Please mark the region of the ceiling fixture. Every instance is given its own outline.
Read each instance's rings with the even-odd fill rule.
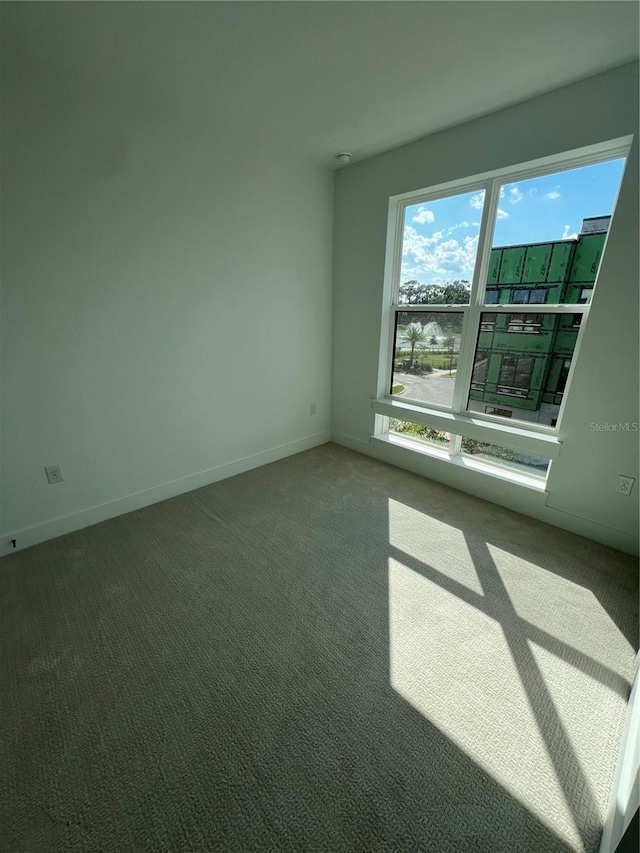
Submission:
[[[335,158],[340,165],[347,165],[351,160],[351,154],[346,152],[342,152],[337,154]]]

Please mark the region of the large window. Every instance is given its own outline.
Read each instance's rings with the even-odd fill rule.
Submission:
[[[391,301],[386,313],[380,365],[381,391],[378,398],[378,434],[387,432],[441,448],[460,458],[469,456],[519,469],[546,470],[569,392],[574,358],[591,302],[629,146],[628,139],[532,165],[511,168],[426,191],[391,199],[386,285]],[[487,431],[479,436],[478,424]]]

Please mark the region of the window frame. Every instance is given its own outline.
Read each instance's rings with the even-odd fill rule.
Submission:
[[[389,416],[459,434],[458,442],[452,441],[451,456],[459,455],[462,436],[473,438],[486,433],[481,440],[541,454],[553,459],[559,451],[562,421],[592,301],[584,303],[538,303],[514,304],[485,303],[486,283],[502,185],[526,180],[621,158],[625,160],[602,253],[604,257],[633,139],[630,135],[583,148],[406,193],[389,197],[389,201],[377,391],[372,407],[376,413],[374,437],[388,437]],[[506,313],[552,315],[568,314],[581,316],[571,365],[555,426],[499,417],[482,412],[467,410],[481,315]],[[407,207],[483,190],[485,194],[478,236],[478,245],[468,304],[405,304],[398,301],[405,214]],[[404,402],[390,392],[392,387],[396,316],[401,310],[413,313],[463,312],[463,321],[452,405],[448,407],[430,403]]]

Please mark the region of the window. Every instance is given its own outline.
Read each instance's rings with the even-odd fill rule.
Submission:
[[[423,426],[410,422],[397,419],[390,419],[389,430],[410,439],[443,448],[449,447],[451,438],[451,434],[447,432]]]
[[[509,356],[503,356],[498,379],[498,389],[499,393],[512,394],[516,396],[527,396],[533,367],[533,358],[528,356],[515,357]]]
[[[520,332],[537,334],[541,332],[542,320],[541,315],[535,314],[512,314],[507,316],[507,332]]]
[[[485,442],[481,442],[466,438],[462,438],[461,446],[463,455],[467,455],[492,464],[496,464],[537,477],[544,477],[547,472],[550,460],[533,454],[514,450],[501,446]]]
[[[427,427],[411,422],[391,418],[389,424],[389,432],[400,438],[405,447],[415,444],[433,448],[440,451],[450,451],[454,445],[458,447],[463,458],[470,458],[486,466],[503,468],[537,479],[544,479],[549,468],[550,459],[526,451],[516,450],[503,446],[459,436],[448,432]]]
[[[557,435],[567,397],[574,353],[589,311],[630,142],[627,138],[527,165],[502,170],[391,199],[385,288],[390,298],[385,314],[389,319],[381,347],[379,395],[373,407],[379,416],[375,434],[400,436],[442,448],[453,457],[482,456],[483,463],[545,473],[558,445]],[[513,452],[521,455],[507,466],[502,441],[507,423]]]
[[[493,332],[495,327],[496,319],[496,314],[483,314],[481,317],[480,327],[480,331],[487,332]]]
[[[516,304],[537,304],[546,302],[547,292],[546,288],[533,288],[531,289],[518,289],[513,291],[511,295],[512,297],[509,301]],[[497,303],[499,294],[495,293],[496,298],[491,300],[485,299],[485,304],[493,304]]]

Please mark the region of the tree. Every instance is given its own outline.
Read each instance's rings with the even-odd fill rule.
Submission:
[[[470,295],[470,283],[465,280],[454,280],[443,287],[443,302],[446,304],[468,304]]]
[[[449,375],[452,376],[452,371],[453,357],[455,349],[455,337],[451,336],[445,341],[445,345],[449,352]]]
[[[400,302],[408,304],[469,304],[470,284],[467,280],[456,280],[439,284],[422,284],[416,280],[411,280],[400,285],[399,290]]]
[[[429,341],[429,344],[432,346],[437,346],[438,343],[437,338],[435,335],[432,335]]]
[[[400,285],[400,300],[409,304],[418,304],[422,302],[422,298],[424,293],[425,285],[421,285],[417,280],[412,280]]]
[[[424,344],[426,340],[426,336],[423,327],[418,323],[410,323],[406,328],[404,334],[404,338],[411,347],[409,370],[411,370],[413,366],[414,356],[416,346],[420,346]]]

